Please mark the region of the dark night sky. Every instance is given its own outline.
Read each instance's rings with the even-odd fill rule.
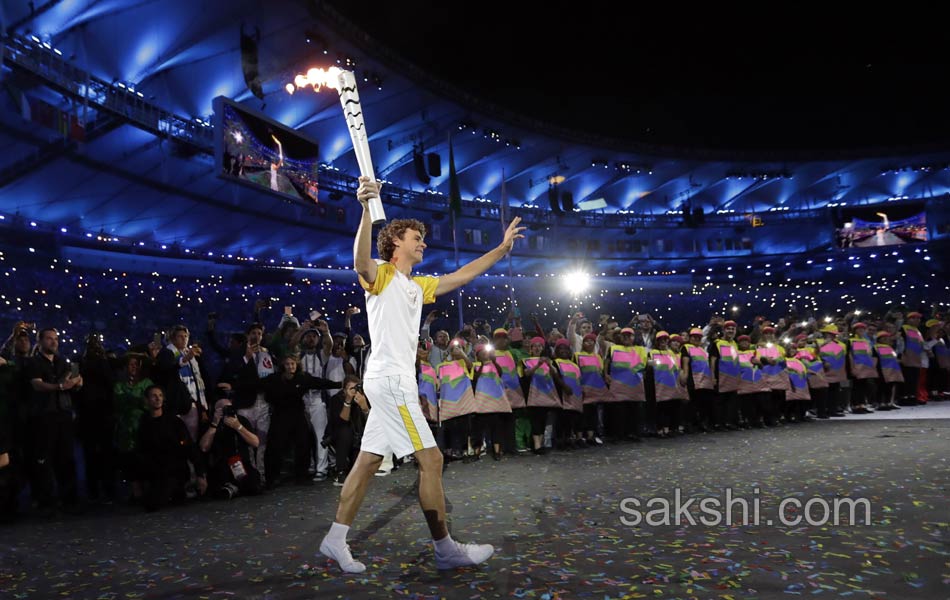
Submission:
[[[382,3],[359,0],[333,0],[332,4],[377,40],[433,74],[479,96],[517,112],[588,133],[666,145],[735,149],[832,149],[950,141],[950,127],[943,90],[950,75],[950,57],[941,16],[906,9],[905,14],[878,14],[872,22],[852,15],[808,12],[796,5],[758,5],[742,15],[676,4],[663,9],[645,8],[638,3],[548,3],[524,9],[515,3],[396,2]]]

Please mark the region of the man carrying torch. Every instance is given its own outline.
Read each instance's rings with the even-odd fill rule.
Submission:
[[[515,240],[523,238],[519,217],[512,220],[499,246],[457,270],[442,277],[412,276],[412,268],[423,260],[425,226],[415,219],[394,220],[381,229],[377,238],[378,261],[371,258],[372,222],[370,200],[379,198],[380,183],[361,175],[357,198],[364,209],[354,244],[354,265],[365,293],[370,336],[374,349],[365,372],[363,389],[371,404],[358,457],[344,484],[335,520],[319,548],[323,554],[337,561],[344,572],[355,573],[365,571],[365,565],[353,559],[346,541],[347,533],[383,457],[390,452],[401,458],[413,453],[419,467],[419,501],[433,540],[437,569],[449,569],[482,563],[495,552],[491,545],[467,544],[454,541],[448,532],[442,478],[442,457],[421,410],[415,373],[415,360],[422,306],[466,284],[485,272],[512,249]]]

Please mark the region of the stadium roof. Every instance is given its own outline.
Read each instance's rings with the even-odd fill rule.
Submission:
[[[682,16],[583,11],[575,4],[550,3],[532,13],[480,4],[462,18],[437,3],[298,2],[98,0],[49,2],[6,4],[1,18],[6,28],[0,146],[0,212],[71,228],[235,252],[338,258],[349,242],[337,235],[314,236],[324,217],[307,207],[218,178],[211,150],[212,100],[226,95],[320,142],[321,159],[336,179],[356,176],[359,172],[335,93],[285,92],[284,85],[311,66],[349,65],[356,70],[376,173],[396,189],[447,195],[450,135],[463,198],[499,205],[503,188],[510,204],[547,206],[552,182],[577,203],[603,199],[608,213],[664,214],[687,206],[710,213],[808,209],[834,204],[874,203],[893,198],[938,196],[950,191],[950,122],[938,100],[935,81],[945,70],[927,47],[928,34],[917,26],[914,44],[888,32],[901,30],[900,16],[872,28],[856,28],[838,20],[776,23],[774,19],[696,13]],[[94,80],[111,87],[109,106],[82,98]],[[188,135],[169,135],[165,116],[151,129],[147,119],[156,114],[176,116]],[[437,154],[440,168],[420,175],[417,155]],[[120,90],[134,102],[122,104]],[[247,68],[256,59],[257,77]]]

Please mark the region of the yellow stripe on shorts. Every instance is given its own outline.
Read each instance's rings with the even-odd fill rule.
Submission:
[[[418,451],[423,449],[422,442],[413,420],[409,412],[408,406],[401,405],[397,407],[407,431],[414,450]]]

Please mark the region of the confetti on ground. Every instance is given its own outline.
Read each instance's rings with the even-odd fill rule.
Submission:
[[[535,600],[646,598],[766,598],[809,596],[873,599],[945,598],[950,592],[950,525],[948,521],[950,420],[878,421],[845,420],[615,445],[449,466],[444,479],[455,538],[495,544],[496,554],[486,566],[443,573],[435,569],[425,526],[415,498],[415,469],[408,465],[384,479],[375,479],[350,536],[350,547],[369,569],[358,576],[343,576],[316,548],[331,520],[339,490],[326,483],[307,488],[285,487],[262,497],[190,504],[147,515],[130,506],[96,507],[83,516],[44,520],[30,514],[2,530],[0,584],[4,598],[142,598],[526,598]],[[684,500],[695,499],[688,512],[698,521],[700,497],[725,498],[726,490],[760,506],[759,525],[623,524],[622,499],[662,497],[672,503],[678,487]],[[870,501],[871,525],[780,524],[776,507],[784,498],[832,500],[841,495]],[[787,513],[802,518],[804,509]]]

